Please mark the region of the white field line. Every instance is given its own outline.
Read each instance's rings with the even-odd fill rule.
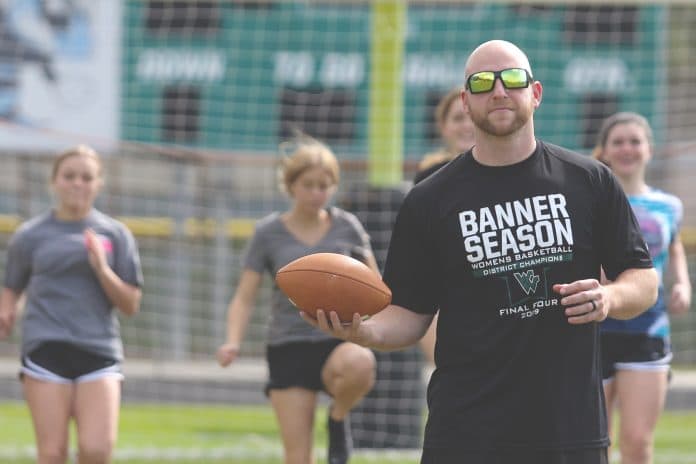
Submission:
[[[282,458],[282,449],[275,444],[268,443],[262,444],[256,443],[250,446],[217,447],[213,448],[193,447],[179,448],[173,447],[165,448],[149,447],[127,448],[119,448],[116,452],[114,458],[115,462],[121,461],[136,460],[158,462],[175,462],[183,460],[218,460],[243,459],[247,461],[277,459]],[[355,451],[354,455],[368,461],[390,462],[399,463],[406,459],[417,460],[420,456],[420,450],[367,450],[363,449]],[[664,464],[696,464],[696,456],[673,450],[659,450],[656,454],[657,462]],[[0,462],[6,462],[18,459],[36,459],[36,453],[33,447],[6,447],[0,447]],[[316,455],[318,459],[325,458],[325,450],[317,450]],[[616,462],[616,454],[612,452],[612,462]]]

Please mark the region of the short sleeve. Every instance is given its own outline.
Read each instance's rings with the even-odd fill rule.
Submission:
[[[424,226],[430,222],[426,218],[421,217],[417,208],[407,196],[398,213],[391,238],[385,265],[384,280],[392,291],[392,303],[418,313],[433,314],[437,311],[434,280],[435,276],[431,262],[426,231]]]
[[[680,231],[683,219],[683,205],[681,201],[678,197],[674,196],[673,199],[674,204],[673,207],[674,218],[672,222],[672,242]]]
[[[118,237],[119,242],[115,248],[116,252],[114,263],[114,271],[124,282],[138,287],[142,287],[144,282],[141,266],[139,252],[136,241],[133,235],[125,225],[119,224]]]
[[[365,262],[367,256],[374,255],[371,244],[370,236],[361,222],[355,214],[343,210],[340,210],[348,223],[354,234],[357,243],[350,251],[350,256],[364,262]]]
[[[27,236],[19,231],[10,239],[7,251],[6,264],[4,282],[4,287],[20,292],[25,289],[31,276],[31,254]]]
[[[244,262],[244,268],[254,271],[258,273],[262,273],[266,267],[266,248],[264,245],[264,238],[263,228],[258,224],[257,224],[253,235],[246,247]]]
[[[600,196],[597,200],[600,213],[597,239],[600,252],[601,263],[608,279],[613,280],[624,271],[631,268],[651,268],[653,264],[639,225],[628,200],[622,188],[612,173],[605,166],[601,166],[599,173],[599,188]]]

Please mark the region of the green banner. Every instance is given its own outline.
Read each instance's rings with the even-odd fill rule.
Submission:
[[[335,5],[307,2],[191,2],[188,9],[181,10],[182,2],[148,2],[128,0],[124,33],[121,133],[125,139],[157,143],[174,143],[211,149],[241,151],[272,151],[297,128],[328,142],[342,157],[366,158],[369,153],[384,152],[387,158],[402,150],[405,158],[416,159],[439,144],[432,122],[432,110],[440,95],[463,81],[463,66],[470,50],[485,40],[500,38],[518,43],[529,55],[536,77],[544,86],[544,99],[535,119],[538,136],[573,149],[588,148],[600,119],[616,109],[643,112],[653,124],[660,139],[666,55],[664,37],[666,11],[658,6],[613,7],[618,11],[605,17],[622,18],[618,23],[598,23],[586,8],[560,6],[524,7],[501,4],[411,4],[398,24],[404,32],[383,30],[382,47],[404,47],[403,62],[384,60],[376,63],[371,59],[373,36],[381,30],[372,27],[372,11],[369,2]],[[393,106],[401,106],[403,137],[385,147],[370,147],[369,119],[382,118],[381,114],[395,111]],[[370,108],[370,85],[394,89],[387,100],[373,100],[383,107]],[[398,128],[373,127],[377,132],[398,133]],[[378,81],[379,75],[393,82]]]

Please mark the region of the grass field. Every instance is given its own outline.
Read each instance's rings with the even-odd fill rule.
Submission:
[[[142,405],[125,404],[122,409],[119,442],[116,455],[116,462],[130,463],[194,463],[277,464],[281,462],[281,450],[273,415],[269,407]],[[656,464],[696,464],[696,411],[686,412],[668,412],[663,415],[658,428],[656,442]],[[33,462],[33,435],[26,406],[22,403],[0,403],[0,462],[27,464]],[[419,453],[407,450],[390,452],[358,452],[350,464],[384,464],[388,463],[417,464]],[[324,462],[325,436],[323,426],[316,429],[316,449],[319,464]],[[325,411],[321,410],[317,413],[316,424],[323,424]]]

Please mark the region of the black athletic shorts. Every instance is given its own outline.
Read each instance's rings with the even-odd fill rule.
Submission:
[[[651,337],[645,334],[639,334],[608,332],[602,332],[600,346],[602,361],[602,378],[606,381],[612,378],[617,370],[652,371],[669,371],[672,354],[669,346],[666,346],[663,338]]]
[[[316,391],[326,391],[321,378],[321,371],[328,358],[335,348],[344,341],[339,339],[330,339],[314,342],[295,342],[278,345],[267,346],[266,355],[269,371],[269,380],[265,389],[266,394],[273,389],[285,389],[293,387],[298,387]]]
[[[536,450],[513,449],[482,451],[464,451],[457,449],[424,448],[420,464],[427,464],[608,464],[608,454],[606,448],[599,448],[572,450],[546,450],[542,451]]]
[[[27,375],[33,378],[49,382],[67,384],[88,381],[106,377],[115,377],[123,380],[120,363],[111,357],[95,354],[73,344],[59,341],[51,341],[43,343],[23,358],[20,376]]]

